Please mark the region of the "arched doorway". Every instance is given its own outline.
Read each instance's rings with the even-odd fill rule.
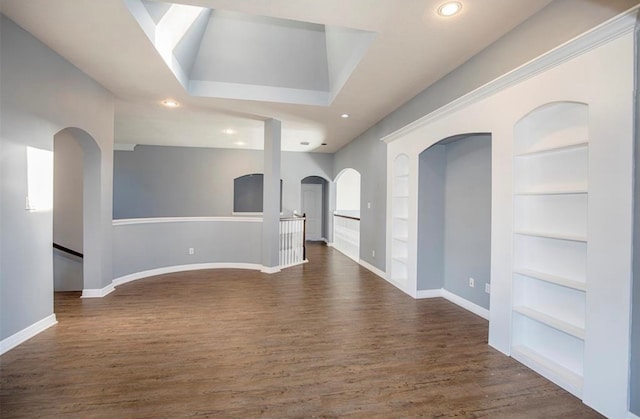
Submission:
[[[76,291],[101,288],[102,272],[101,260],[102,244],[101,195],[101,150],[92,136],[80,128],[70,127],[62,130],[54,135],[54,178],[53,229],[54,291]]]
[[[336,208],[334,213],[333,228],[333,247],[359,263],[360,256],[360,209],[361,187],[361,175],[356,169],[348,168],[341,171],[336,178]]]
[[[305,240],[314,241],[326,240],[327,236],[326,230],[328,224],[326,219],[328,200],[328,181],[322,177],[316,176],[308,176],[301,180],[301,212],[306,215],[306,229]]]

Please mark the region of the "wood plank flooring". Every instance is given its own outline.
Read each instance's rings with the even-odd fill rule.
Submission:
[[[333,249],[314,244],[308,248],[310,263],[272,275],[238,270],[206,270],[163,275],[122,285],[104,299],[80,299],[78,293],[57,293],[54,307],[60,323],[0,357],[0,418],[169,418],[192,417],[241,418],[351,417],[356,418],[454,417],[529,418],[581,418],[600,417],[576,398],[487,345],[488,322],[442,299],[413,300]]]

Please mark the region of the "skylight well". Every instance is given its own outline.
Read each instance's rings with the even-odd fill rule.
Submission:
[[[219,10],[147,0],[125,0],[126,5],[169,68],[188,93],[194,96],[253,100],[326,106],[330,105],[357,66],[377,34],[367,31]]]

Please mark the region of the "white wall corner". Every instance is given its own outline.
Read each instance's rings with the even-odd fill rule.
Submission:
[[[42,332],[57,323],[56,314],[52,314],[31,325],[0,341],[0,355],[1,355],[7,352],[31,338]]]
[[[640,417],[631,412],[628,412],[628,419],[640,419]]]
[[[83,290],[81,298],[100,298],[104,297],[109,294],[115,290],[113,283],[110,284],[101,289],[83,289]]]
[[[442,297],[455,304],[489,321],[489,310],[486,309],[444,289],[441,289]]]

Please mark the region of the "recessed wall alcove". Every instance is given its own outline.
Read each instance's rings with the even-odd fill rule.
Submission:
[[[486,285],[490,283],[491,259],[491,169],[492,138],[490,133],[473,133],[452,136],[444,139],[424,150],[419,156],[417,235],[417,291],[422,291],[443,289],[459,296],[485,309],[489,310],[489,294]]]

